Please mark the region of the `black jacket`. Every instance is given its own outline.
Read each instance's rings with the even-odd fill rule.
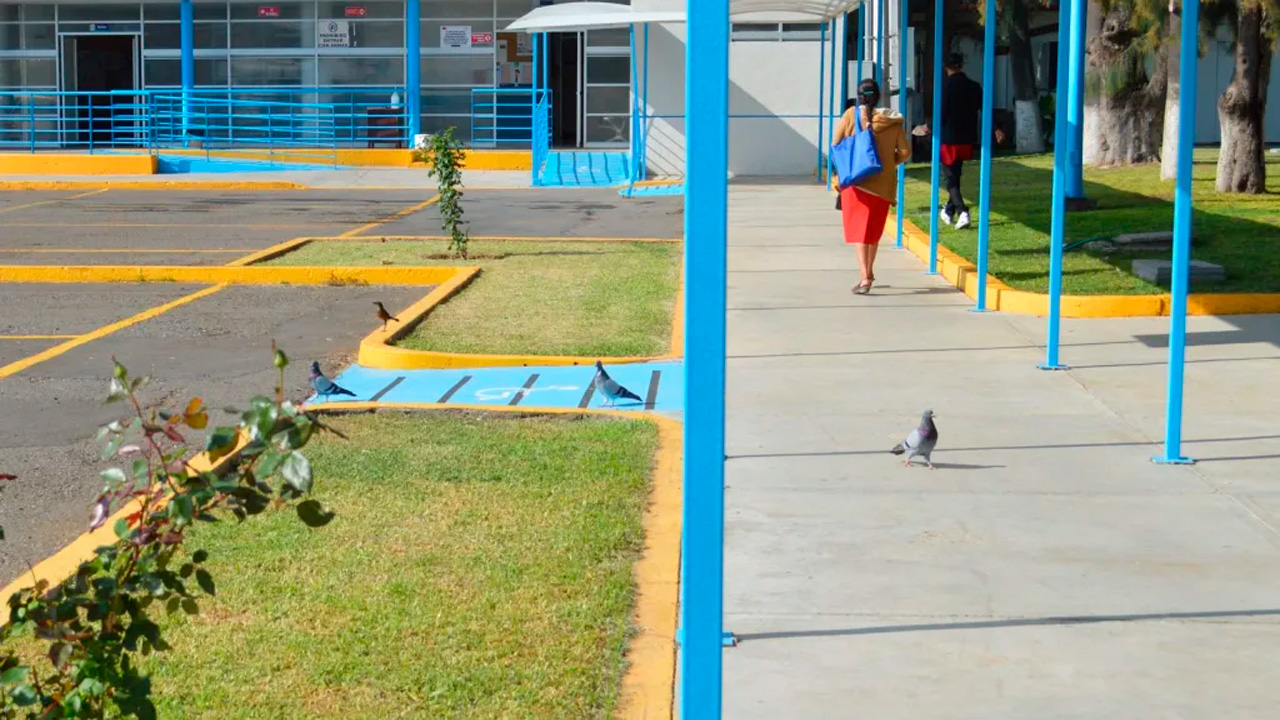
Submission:
[[[979,135],[979,120],[982,98],[982,89],[980,85],[969,78],[963,72],[958,72],[946,78],[943,86],[941,112],[942,119],[941,142],[948,145],[973,145],[978,143]]]

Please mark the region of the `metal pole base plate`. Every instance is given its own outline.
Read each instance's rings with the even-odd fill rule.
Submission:
[[[1041,370],[1052,371],[1062,371],[1069,370],[1069,366],[1059,364],[1059,365],[1040,364],[1036,366]]]
[[[722,647],[735,647],[739,644],[736,635],[729,631],[722,631]],[[675,637],[676,643],[683,646],[683,640],[684,634],[682,628],[676,630]]]
[[[1155,456],[1151,458],[1152,463],[1164,465],[1192,465],[1196,464],[1196,460],[1188,457],[1182,457],[1170,458],[1162,456]]]

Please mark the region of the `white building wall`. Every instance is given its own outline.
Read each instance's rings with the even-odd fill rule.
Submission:
[[[818,146],[819,43],[798,41],[778,42],[743,41],[730,43],[730,75],[729,168],[733,175],[813,175],[816,169]],[[685,123],[685,25],[656,26],[650,28],[648,107],[649,113],[648,167],[650,172],[663,177],[684,175]],[[684,9],[684,0],[634,0],[636,9]],[[644,52],[642,38],[637,53]]]

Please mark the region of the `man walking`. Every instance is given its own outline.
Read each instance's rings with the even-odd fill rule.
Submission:
[[[943,223],[950,225],[954,221],[956,229],[963,229],[971,225],[969,212],[961,193],[961,175],[964,161],[973,159],[974,146],[978,139],[982,92],[981,86],[966,76],[963,71],[963,57],[956,52],[948,57],[945,67],[946,78],[942,90],[941,115],[942,119],[940,157],[948,199],[940,214]]]

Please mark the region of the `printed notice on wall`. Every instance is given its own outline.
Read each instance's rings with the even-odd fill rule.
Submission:
[[[317,48],[345,48],[351,46],[350,22],[346,21],[330,20],[317,23]]]
[[[471,49],[472,45],[472,27],[468,25],[464,26],[460,25],[442,25],[440,29],[440,47],[451,49]]]

